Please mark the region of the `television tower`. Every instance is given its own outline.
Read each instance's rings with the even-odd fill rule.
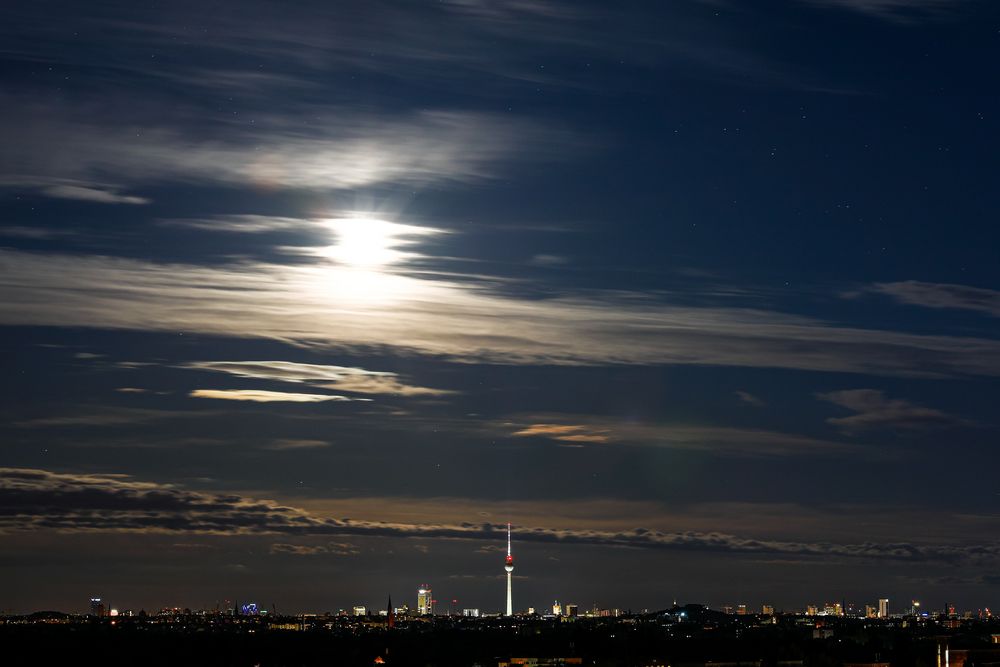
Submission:
[[[506,616],[513,616],[512,605],[512,573],[514,568],[513,563],[513,559],[511,551],[511,524],[508,522],[508,540],[507,553],[505,563],[505,570],[507,574]]]

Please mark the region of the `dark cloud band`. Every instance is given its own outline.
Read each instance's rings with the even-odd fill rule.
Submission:
[[[492,523],[410,524],[325,518],[268,500],[257,500],[231,494],[212,494],[134,480],[126,476],[65,474],[36,469],[0,468],[0,528],[6,531],[23,530],[237,534],[268,534],[285,536],[427,538],[493,541],[502,540],[506,526]],[[708,552],[861,559],[883,559],[917,562],[992,562],[1000,559],[1000,544],[963,545],[915,544],[906,542],[846,544],[768,540],[737,536],[718,532],[666,532],[641,528],[626,531],[568,530],[540,527],[521,527],[517,539],[528,542]]]

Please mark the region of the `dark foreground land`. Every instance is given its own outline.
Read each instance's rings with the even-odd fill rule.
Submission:
[[[611,618],[547,619],[460,619],[455,617],[402,621],[389,631],[384,620],[331,617],[238,618],[197,615],[110,620],[52,615],[0,618],[0,665],[99,665],[103,667],[187,665],[286,667],[341,665],[348,667],[374,664],[435,666],[576,665],[703,667],[939,667],[981,667],[1000,664],[1000,624],[988,620],[926,619],[892,619],[885,621],[781,615],[774,617],[704,615],[695,619],[667,613]]]

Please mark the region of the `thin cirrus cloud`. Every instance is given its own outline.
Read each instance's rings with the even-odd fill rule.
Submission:
[[[367,370],[363,368],[301,363],[275,360],[259,361],[202,361],[183,364],[183,368],[221,373],[241,378],[309,384],[317,387],[363,394],[385,394],[401,396],[445,396],[457,393],[453,391],[412,385],[402,381],[396,373]]]
[[[663,6],[670,19],[658,22],[654,32],[632,11],[606,4],[553,1],[474,2],[459,0],[423,5],[387,0],[370,0],[334,6],[310,3],[277,9],[273,3],[247,1],[240,12],[224,12],[177,4],[151,12],[133,4],[54,17],[27,4],[11,12],[8,31],[0,30],[11,56],[33,61],[64,62],[67,57],[62,42],[38,37],[73,30],[82,44],[92,39],[92,48],[73,51],[74,63],[110,69],[115,78],[127,73],[168,85],[197,86],[209,94],[238,95],[247,100],[266,99],[271,107],[280,92],[310,98],[313,91],[330,87],[330,77],[346,72],[376,72],[383,77],[421,81],[427,87],[475,78],[475,87],[493,98],[508,95],[511,82],[531,85],[594,87],[588,76],[573,75],[573,68],[539,68],[539,60],[586,54],[587,62],[620,62],[620,48],[607,35],[640,34],[629,45],[630,60],[644,64],[683,64],[686,73],[698,69],[713,75],[740,73],[746,79],[771,81],[787,77],[787,68],[743,47],[706,12],[692,12],[689,7]],[[155,46],[160,53],[173,54],[170,67],[146,68],[132,57],[136,48],[149,49]]]
[[[0,473],[0,531],[44,530],[70,532],[254,535],[343,538],[347,537],[430,538],[487,541],[501,540],[506,525],[486,523],[430,524],[396,523],[328,518],[269,500],[260,500],[230,493],[214,494],[136,480],[126,475],[76,474],[26,468],[1,468]],[[981,544],[921,543],[900,541],[848,543],[761,539],[718,532],[681,531],[671,532],[641,528],[619,531],[538,527],[522,527],[517,539],[536,543],[622,547],[661,550],[825,558],[877,560],[895,562],[959,562],[1000,563],[1000,544],[988,541]],[[297,553],[293,547],[284,553]],[[309,556],[309,550],[297,552]]]
[[[989,289],[956,284],[931,283],[913,280],[887,283],[877,283],[865,289],[865,292],[880,294],[890,297],[901,303],[936,309],[951,309],[976,311],[1000,318],[1000,291]],[[847,295],[855,296],[857,292]]]
[[[359,399],[336,395],[285,392],[262,390],[232,389],[194,389],[188,395],[193,398],[197,398],[236,401],[245,401],[262,403],[279,402],[307,403],[330,402],[364,401],[370,399]]]
[[[882,391],[873,389],[855,389],[816,394],[817,398],[854,412],[849,416],[828,418],[827,422],[848,433],[873,429],[918,430],[928,428],[953,426],[967,424],[964,420],[937,409],[921,406],[902,399],[889,399]]]
[[[193,229],[203,231],[228,233],[259,234],[281,231],[300,231],[304,232],[320,230],[319,221],[298,218],[277,216],[267,216],[252,214],[240,214],[236,215],[216,216],[205,218],[182,218],[166,219],[158,221],[159,226]]]
[[[314,545],[308,545],[281,543],[275,543],[270,546],[269,550],[271,554],[287,554],[299,556],[348,556],[360,554],[360,550],[357,546],[350,543],[334,543],[329,543]]]
[[[532,299],[494,292],[488,286],[443,279],[422,279],[389,272],[358,272],[332,263],[301,266],[248,262],[212,267],[93,256],[45,254],[0,250],[0,324],[74,326],[155,331],[184,330],[242,338],[269,338],[311,347],[344,348],[383,347],[406,353],[433,355],[454,361],[511,364],[693,364],[742,367],[764,367],[895,376],[939,377],[1000,375],[1000,342],[990,339],[941,335],[923,335],[836,325],[813,318],[760,309],[674,305],[641,293],[576,292],[545,299]]]
[[[41,194],[53,198],[66,199],[111,204],[126,204],[139,205],[151,203],[149,199],[137,196],[121,194],[116,188],[104,188],[93,186],[62,184],[64,185],[54,185],[43,189]]]
[[[324,440],[306,439],[279,439],[273,441],[263,448],[277,451],[298,450],[317,449],[329,447],[331,443]]]
[[[604,429],[595,429],[584,425],[572,424],[542,424],[533,424],[515,431],[512,435],[516,437],[542,437],[563,442],[578,443],[608,443],[609,437]]]
[[[735,392],[737,397],[742,403],[756,407],[762,407],[766,406],[766,402],[757,396],[746,391],[739,390]]]
[[[7,140],[0,162],[0,185],[18,188],[36,188],[42,195],[116,203],[146,203],[140,198],[117,194],[124,184],[177,183],[244,185],[274,188],[352,188],[383,183],[410,184],[488,179],[497,175],[500,164],[513,159],[543,158],[556,145],[565,148],[569,139],[567,132],[533,120],[511,118],[494,114],[449,110],[421,111],[406,115],[383,115],[347,108],[328,108],[330,121],[306,131],[295,113],[258,122],[250,132],[244,127],[217,127],[211,142],[191,132],[183,119],[165,125],[123,119],[106,124],[61,115],[46,107],[33,107],[30,102],[7,96],[13,108],[28,107],[23,112],[6,112],[6,121],[22,129]]]
[[[556,415],[543,415],[544,421],[525,424],[504,424],[499,427],[513,428],[509,435],[518,438],[538,438],[574,444],[619,444],[712,452],[751,457],[838,455],[863,456],[863,452],[853,445],[795,434],[748,428],[708,426],[694,424],[644,423],[635,420],[619,421],[566,414],[561,422],[555,420]]]
[[[911,20],[919,16],[926,16],[936,14],[942,11],[955,8],[968,0],[802,0],[813,5],[847,9],[887,19],[900,21]]]

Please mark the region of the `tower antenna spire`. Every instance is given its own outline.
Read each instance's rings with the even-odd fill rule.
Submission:
[[[511,523],[508,521],[508,536],[507,553],[505,561],[505,570],[507,574],[506,616],[513,616],[512,605],[512,573],[514,568],[511,547]]]

